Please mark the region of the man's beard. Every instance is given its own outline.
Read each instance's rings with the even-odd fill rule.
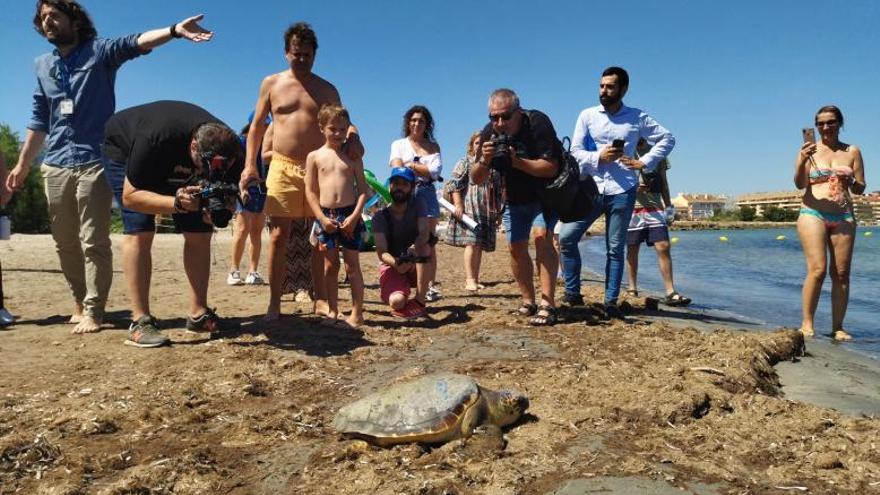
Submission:
[[[390,194],[391,194],[392,199],[395,204],[400,204],[407,203],[411,197],[411,193],[406,192],[398,190],[392,190]]]
[[[601,104],[606,107],[615,105],[623,99],[618,96],[600,96],[599,99]]]
[[[48,35],[46,40],[57,47],[66,46],[73,44],[75,40],[75,35],[71,32],[64,33],[60,32],[55,32],[54,36],[50,38]]]

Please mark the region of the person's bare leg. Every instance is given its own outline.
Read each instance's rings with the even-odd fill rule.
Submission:
[[[312,269],[313,287],[314,313],[318,315],[329,315],[329,308],[327,291],[327,287],[324,276],[324,266],[323,255],[315,245],[312,252]],[[313,217],[310,222],[314,221]]]
[[[531,259],[528,252],[528,240],[511,242],[509,246],[511,270],[519,288],[523,302],[527,304],[534,304],[535,300],[534,278],[534,273]],[[544,252],[535,256],[540,259]]]
[[[132,234],[124,235],[122,245],[122,266],[131,307],[132,319],[135,321],[146,315],[151,315],[149,303],[149,295],[151,282],[152,266],[151,249],[154,237],[154,232],[140,232]]]
[[[399,292],[393,292],[389,297],[389,305],[391,309],[396,311],[400,311],[404,309],[408,301],[407,297],[403,293]]]
[[[424,305],[426,302],[426,294],[429,286],[428,271],[428,263],[416,263],[416,290],[415,299],[420,303]],[[431,250],[428,246],[416,250],[416,254],[419,256],[430,256]]]
[[[233,226],[233,237],[231,247],[231,259],[230,272],[239,271],[241,259],[243,255],[248,229],[249,231],[249,220],[246,216],[243,210],[236,215]]]
[[[265,215],[262,213],[242,212],[248,219],[248,237],[250,241],[249,262],[250,262],[249,273],[259,272],[259,261],[261,253],[262,239],[262,232],[265,226]]]
[[[482,289],[483,287],[480,281],[480,271],[482,255],[482,247],[479,245],[472,246],[472,265],[471,269],[473,274],[477,289]]]
[[[266,314],[264,318],[268,321],[273,321],[279,319],[281,312],[280,304],[281,296],[281,287],[284,276],[288,239],[290,235],[291,223],[291,218],[271,216],[271,224],[269,254],[269,273],[270,299]]]
[[[540,262],[540,269],[539,274],[541,289],[541,303],[549,305],[551,307],[555,307],[555,296],[556,280],[558,273],[558,255],[553,246],[552,236],[542,235],[535,238],[536,250],[541,251]]]
[[[476,274],[474,267],[475,245],[466,245],[463,250],[464,266],[466,278],[465,283],[465,290],[472,291],[477,291],[477,285]]]
[[[806,261],[806,274],[802,291],[802,322],[800,330],[805,336],[811,337],[815,334],[814,317],[826,271],[827,232],[823,221],[810,215],[801,214],[797,222],[798,233]]]
[[[673,271],[670,244],[668,241],[661,241],[655,243],[654,247],[657,255],[659,269],[664,282],[666,296],[676,291],[674,287]]]
[[[626,254],[627,272],[629,285],[628,290],[631,291],[638,291],[637,278],[639,258],[640,243],[635,244],[628,244],[626,248]]]
[[[189,282],[190,302],[190,312],[189,316],[194,318],[203,315],[208,309],[207,297],[210,273],[211,258],[210,251],[212,232],[194,232],[190,233],[184,232],[184,268]]]
[[[855,224],[843,221],[830,235],[831,249],[830,261],[828,270],[831,277],[832,285],[831,297],[832,301],[832,337],[836,340],[843,341],[853,339],[844,329],[843,324],[848,305],[850,286],[849,282],[850,276],[850,271],[855,234]]]
[[[350,314],[346,321],[350,327],[356,328],[364,323],[363,309],[364,291],[364,283],[359,260],[359,252],[355,250],[343,249],[343,256],[345,264],[345,268],[349,278],[352,300],[352,309]]]
[[[333,324],[339,316],[338,301],[338,285],[339,263],[339,252],[337,248],[328,248],[324,251],[320,252],[323,265],[323,272],[322,285],[324,285],[326,291],[328,310],[326,315],[328,320]]]

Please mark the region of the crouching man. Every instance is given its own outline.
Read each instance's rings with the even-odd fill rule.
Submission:
[[[393,169],[390,178],[390,193],[392,197],[392,204],[377,213],[373,218],[373,232],[376,251],[381,263],[379,271],[380,298],[391,307],[393,316],[410,319],[426,316],[425,297],[428,287],[427,272],[425,263],[430,260],[430,255],[428,218],[422,202],[414,200],[413,195],[416,179],[413,170],[401,167]],[[410,300],[411,289],[416,286],[416,295]]]
[[[210,271],[210,242],[214,223],[223,228],[231,216],[237,190],[234,186],[241,171],[242,153],[237,134],[218,119],[200,107],[185,102],[159,101],[124,110],[112,116],[106,125],[104,146],[105,172],[116,199],[121,206],[125,238],[122,245],[123,270],[127,291],[132,307],[132,322],[126,344],[142,347],[158,347],[170,342],[161,332],[148,304],[152,267],[151,245],[155,234],[155,214],[171,214],[176,230],[184,234],[184,267],[189,283],[190,308],[186,325],[187,331],[212,332],[218,330],[219,317],[207,306],[207,294]]]

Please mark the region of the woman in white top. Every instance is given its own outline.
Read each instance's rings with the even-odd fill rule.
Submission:
[[[429,218],[429,227],[432,233],[431,260],[427,266],[429,289],[426,295],[426,301],[433,302],[440,298],[439,292],[434,285],[436,270],[436,254],[434,246],[436,239],[434,233],[440,213],[434,181],[441,181],[442,164],[440,148],[433,136],[434,121],[428,109],[420,105],[415,105],[406,112],[403,119],[403,138],[395,141],[391,144],[390,164],[392,168],[401,167],[410,168],[415,174],[417,178],[415,198],[419,205],[421,214]]]

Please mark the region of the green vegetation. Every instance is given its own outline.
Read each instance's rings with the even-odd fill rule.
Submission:
[[[785,209],[774,206],[770,206],[762,214],[764,220],[772,222],[791,222],[797,220],[799,213],[797,210]]]
[[[50,225],[46,200],[43,189],[41,172],[37,162],[32,167],[29,175],[22,189],[15,193],[6,210],[10,213],[13,231],[17,233],[48,233]],[[0,149],[8,169],[12,169],[18,159],[20,138],[7,124],[0,124]]]

